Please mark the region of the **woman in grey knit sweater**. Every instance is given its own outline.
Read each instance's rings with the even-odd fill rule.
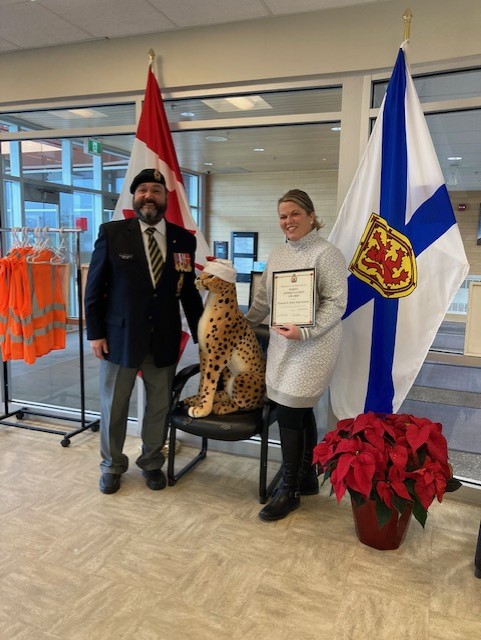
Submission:
[[[342,331],[341,320],[346,305],[347,289],[347,272],[344,257],[336,247],[322,238],[319,233],[321,223],[317,220],[311,198],[303,191],[296,189],[287,192],[278,202],[279,223],[287,242],[271,253],[256,296],[246,318],[255,327],[270,313],[273,272],[315,268],[315,326],[300,326],[288,323],[271,327],[267,357],[266,378],[267,396],[276,402],[283,460],[283,480],[272,501],[258,513],[262,520],[271,521],[281,519],[300,506],[300,494],[316,494],[319,490],[317,476],[312,465],[312,450],[317,442],[317,430],[313,409],[327,386],[339,352]]]

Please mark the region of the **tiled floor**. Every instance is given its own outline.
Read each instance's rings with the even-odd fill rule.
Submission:
[[[473,576],[473,559],[481,513],[478,507],[458,503],[452,498],[432,507],[425,531],[413,521],[402,546],[397,551],[381,552],[362,545],[356,538],[349,503],[338,505],[325,488],[320,496],[304,498],[300,509],[278,523],[262,523],[257,517],[257,461],[216,452],[175,486],[159,492],[148,491],[135,464],[125,475],[119,493],[107,497],[98,491],[98,433],[87,432],[73,438],[70,448],[61,448],[58,436],[0,426],[0,640],[320,640],[476,640],[481,637],[481,581]],[[139,441],[129,436],[126,450],[132,460],[137,454]]]

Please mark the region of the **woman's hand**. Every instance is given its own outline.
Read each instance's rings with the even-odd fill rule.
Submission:
[[[300,330],[298,326],[293,324],[285,324],[282,326],[276,327],[272,327],[275,332],[283,336],[288,339],[293,340],[301,340],[301,334]]]

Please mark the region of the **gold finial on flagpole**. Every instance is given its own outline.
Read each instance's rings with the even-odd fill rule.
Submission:
[[[410,28],[411,20],[413,16],[412,11],[411,9],[406,9],[403,15],[404,25],[404,36],[403,41],[409,40],[410,36]]]
[[[154,62],[156,56],[155,51],[151,48],[148,53],[150,65],[151,64]]]

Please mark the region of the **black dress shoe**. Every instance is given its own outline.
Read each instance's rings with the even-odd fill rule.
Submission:
[[[299,492],[285,487],[278,490],[270,503],[259,512],[259,519],[266,521],[275,521],[286,517],[291,512],[299,508],[300,504]]]
[[[143,470],[142,474],[146,479],[146,483],[148,488],[152,490],[160,490],[165,488],[166,484],[166,478],[164,474],[161,469],[155,469],[153,470]]]
[[[112,494],[118,491],[120,487],[120,474],[104,473],[100,477],[99,487],[100,491],[105,494]]]

